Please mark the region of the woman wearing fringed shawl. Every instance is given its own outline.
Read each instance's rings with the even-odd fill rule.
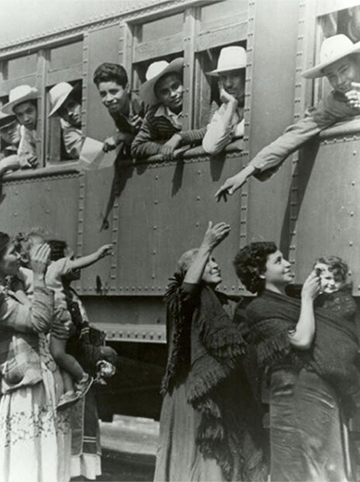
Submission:
[[[270,437],[271,481],[289,481],[324,482],[349,480],[349,469],[346,465],[344,445],[342,434],[342,404],[344,395],[348,396],[359,389],[359,378],[355,366],[358,344],[354,325],[347,323],[341,315],[318,306],[314,302],[320,291],[320,277],[313,271],[303,285],[300,300],[288,296],[286,289],[292,279],[290,263],[284,259],[274,243],[260,242],[251,244],[240,250],[234,261],[237,274],[246,288],[258,296],[247,306],[246,315],[249,334],[246,339],[256,352],[261,374],[268,379],[270,394]]]
[[[239,362],[245,350],[245,344],[237,325],[231,321],[232,312],[231,299],[215,289],[221,281],[220,269],[212,256],[212,251],[229,233],[230,227],[223,222],[213,226],[210,222],[200,248],[188,251],[182,255],[178,263],[178,270],[166,294],[169,351],[167,367],[163,383],[164,398],[160,422],[160,440],[156,466],[155,481],[169,482],[182,481],[266,481],[267,470],[258,435],[261,431],[260,420],[255,410],[250,388],[244,379]]]

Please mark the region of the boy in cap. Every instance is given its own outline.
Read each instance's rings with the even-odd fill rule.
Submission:
[[[93,80],[98,90],[102,103],[107,109],[114,122],[117,129],[116,133],[108,138],[104,141],[103,150],[107,152],[117,148],[123,142],[123,155],[127,158],[130,154],[130,146],[133,139],[139,130],[145,115],[145,104],[137,95],[130,91],[127,73],[122,65],[113,63],[106,62],[98,66],[95,70]]]
[[[251,175],[261,180],[267,180],[278,169],[288,156],[298,150],[302,145],[325,129],[337,122],[360,114],[360,64],[356,54],[360,53],[360,42],[355,44],[345,35],[339,34],[324,40],[321,48],[319,64],[303,73],[304,77],[310,79],[326,76],[334,90],[328,96],[306,112],[304,118],[288,128],[283,135],[261,150],[239,173],[225,181],[215,195],[219,199],[232,194],[242,186]]]
[[[243,116],[245,93],[245,82],[246,52],[243,47],[235,46],[229,46],[221,50],[218,62],[217,69],[206,75],[217,77],[219,82],[220,98],[222,102],[221,106],[214,114],[209,124],[204,138],[202,144],[205,151],[212,155],[218,154],[235,138],[243,137],[244,129],[244,121]]]
[[[20,85],[9,92],[9,102],[2,107],[2,112],[6,114],[15,115],[18,121],[21,125],[20,133],[21,137],[18,151],[18,155],[30,159],[37,159],[37,148],[36,144],[37,138],[37,106],[38,90],[35,88],[28,85]]]
[[[66,153],[69,159],[77,159],[79,158],[84,139],[82,135],[81,124],[81,84],[77,84],[74,86],[66,82],[61,82],[52,87],[49,92],[49,95],[51,110],[48,117],[56,115],[60,116],[60,121],[62,129],[62,135]]]
[[[140,87],[140,96],[150,106],[140,130],[132,144],[131,153],[134,158],[142,158],[161,153],[166,161],[173,159],[175,149],[183,145],[188,145],[201,142],[206,132],[206,128],[186,131],[182,131],[182,113],[184,88],[182,79],[184,58],[177,58],[169,63],[162,61],[155,62],[150,65],[146,74],[147,81]]]

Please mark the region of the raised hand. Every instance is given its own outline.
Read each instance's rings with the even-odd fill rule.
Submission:
[[[35,274],[40,275],[44,274],[46,270],[49,263],[50,255],[50,248],[48,244],[42,244],[35,247],[31,252],[30,259],[31,263],[31,267],[34,273]]]
[[[302,290],[301,294],[302,298],[310,299],[313,300],[320,294],[321,288],[321,281],[320,277],[316,271],[317,270],[313,270],[305,281]]]
[[[346,98],[349,105],[355,108],[360,109],[360,83],[354,82],[351,83],[352,88],[351,90],[345,93]]]
[[[211,251],[225,239],[229,235],[231,228],[227,223],[223,222],[218,223],[215,225],[210,221],[208,225],[207,231],[205,233],[203,240],[202,245],[210,249]]]

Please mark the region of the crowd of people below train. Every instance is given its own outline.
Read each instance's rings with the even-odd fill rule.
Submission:
[[[214,225],[210,222],[199,247],[183,253],[166,293],[168,352],[167,364],[162,383],[163,402],[160,419],[160,436],[156,463],[155,482],[191,481],[238,482],[294,481],[323,482],[358,480],[360,468],[358,440],[351,430],[354,416],[360,407],[359,343],[356,324],[356,304],[352,296],[351,272],[346,262],[336,256],[319,257],[309,268],[310,273],[302,286],[294,285],[291,266],[273,242],[254,242],[239,250],[233,262],[236,273],[245,288],[256,296],[229,296],[216,289],[222,281],[220,268],[212,252],[230,233],[231,227],[223,222]],[[114,374],[117,358],[116,351],[104,345],[104,336],[89,324],[86,311],[71,283],[79,278],[79,271],[109,255],[112,247],[106,244],[90,255],[75,258],[65,241],[50,238],[43,230],[36,229],[13,237],[0,232],[0,358],[1,380],[0,416],[0,476],[2,481],[65,482],[76,476],[94,479],[101,474],[101,453],[98,416],[94,393],[95,384]]]

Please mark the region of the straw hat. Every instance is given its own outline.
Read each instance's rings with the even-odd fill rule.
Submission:
[[[11,114],[9,115],[4,113],[0,111],[0,130],[5,127],[9,126],[10,125],[16,121],[16,116]]]
[[[246,52],[244,48],[239,46],[230,46],[223,48],[220,52],[219,58],[218,60],[217,69],[207,73],[207,75],[212,76],[219,76],[220,73],[225,72],[246,68],[247,61],[247,57]]]
[[[82,86],[78,83],[74,86],[66,82],[60,82],[50,89],[49,93],[49,97],[51,108],[51,110],[48,117],[54,116],[53,115],[58,113],[58,111],[69,97],[72,94],[80,90]]]
[[[151,106],[155,105],[159,103],[159,101],[156,96],[154,89],[157,82],[160,78],[171,73],[181,74],[183,69],[184,62],[184,58],[176,58],[169,63],[165,61],[158,61],[151,64],[148,68],[146,74],[146,81],[141,86],[139,92],[140,96],[147,104]]]
[[[360,52],[360,41],[354,44],[347,36],[340,34],[325,39],[322,44],[320,52],[320,60],[319,64],[305,71],[302,75],[304,78],[311,79],[325,76],[323,71],[326,67],[339,60],[349,55]]]
[[[21,85],[16,87],[10,91],[9,96],[9,102],[2,107],[2,112],[6,114],[14,114],[13,109],[16,106],[24,102],[29,101],[37,100],[38,96],[38,90],[35,88],[28,85]]]

